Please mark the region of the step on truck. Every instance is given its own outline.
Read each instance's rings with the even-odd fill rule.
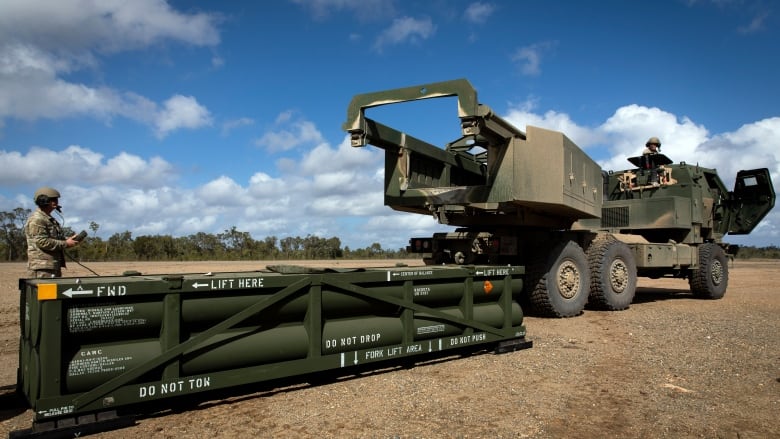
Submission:
[[[728,260],[738,249],[723,242],[724,234],[749,234],[774,205],[775,195],[768,168],[739,171],[733,192],[726,188],[715,170],[683,162],[676,163],[661,153],[629,158],[630,167],[620,171],[605,171],[563,133],[529,125],[523,132],[478,101],[476,91],[466,79],[460,79],[356,95],[349,105],[344,129],[349,133],[352,147],[377,146],[385,151],[384,203],[395,210],[431,216],[454,230],[429,237],[411,237],[408,250],[419,255],[430,265],[506,264],[526,267],[523,298],[539,316],[564,317],[579,315],[587,305],[604,310],[624,310],[633,302],[638,276],[687,278],[693,296],[717,300],[725,294],[728,283]],[[365,116],[374,107],[449,96],[456,98],[460,129],[446,145],[437,146]]]

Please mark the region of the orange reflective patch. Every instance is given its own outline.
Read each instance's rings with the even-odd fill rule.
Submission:
[[[483,289],[486,294],[490,294],[493,288],[493,284],[488,280],[486,280],[483,285]]]
[[[57,284],[39,284],[37,289],[38,295],[37,297],[39,301],[48,300],[53,300],[57,298]]]

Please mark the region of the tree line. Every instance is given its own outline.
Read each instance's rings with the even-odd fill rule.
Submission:
[[[190,236],[176,237],[168,235],[142,235],[134,238],[129,231],[114,234],[105,240],[98,236],[99,224],[91,222],[89,228],[92,233],[78,246],[68,250],[68,254],[75,259],[83,261],[162,261],[177,260],[181,261],[212,260],[283,260],[405,258],[410,256],[405,249],[389,250],[383,249],[379,243],[374,243],[365,248],[352,249],[343,247],[338,237],[324,238],[311,235],[280,238],[272,236],[257,241],[247,232],[238,231],[235,226],[218,234],[199,232]],[[31,209],[17,208],[10,212],[0,212],[0,261],[26,261],[27,246],[24,230],[25,221],[31,213]],[[769,259],[780,259],[780,248],[773,246],[763,247],[742,246],[735,257],[739,259],[764,258]],[[64,227],[65,235],[71,236],[75,233],[70,227]]]
[[[343,247],[338,237],[324,238],[312,235],[280,238],[272,236],[257,241],[247,232],[239,231],[235,226],[221,233],[213,234],[201,232],[187,236],[175,237],[168,235],[144,235],[133,237],[130,231],[113,234],[105,240],[97,235],[100,225],[92,221],[89,227],[91,234],[78,246],[67,250],[68,255],[79,261],[151,261],[240,260],[289,260],[402,258],[409,257],[405,249],[384,250],[378,242],[364,248],[351,249],[347,246]],[[17,208],[10,212],[0,212],[0,261],[27,261],[27,245],[24,230],[24,224],[31,213],[31,209]],[[75,232],[67,225],[64,229],[65,236],[72,236]]]

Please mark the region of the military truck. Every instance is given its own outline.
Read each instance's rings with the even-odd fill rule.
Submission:
[[[662,153],[629,158],[630,168],[619,171],[605,171],[563,133],[532,126],[519,130],[477,99],[476,91],[466,79],[448,81],[357,95],[351,101],[343,129],[349,133],[353,148],[371,144],[385,151],[384,203],[395,210],[433,216],[440,223],[455,227],[453,231],[410,240],[409,251],[420,254],[428,265],[508,264],[526,267],[524,298],[537,314],[563,318],[580,314],[586,305],[607,310],[625,310],[634,299],[638,276],[687,278],[694,296],[716,300],[725,294],[728,283],[728,260],[738,249],[721,241],[725,234],[749,234],[774,205],[775,193],[767,168],[739,171],[733,191],[728,191],[715,170],[684,162],[674,163]],[[461,133],[440,147],[367,117],[366,110],[379,106],[441,97],[456,97]]]

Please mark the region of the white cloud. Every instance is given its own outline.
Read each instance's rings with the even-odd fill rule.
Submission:
[[[738,32],[745,34],[750,34],[759,32],[765,29],[765,22],[769,15],[769,13],[765,11],[761,11],[758,15],[755,15],[747,25],[742,26],[738,27]]]
[[[122,151],[120,154],[108,160],[105,166],[97,169],[95,178],[103,181],[118,182],[125,182],[129,184],[138,185],[138,180],[140,179],[153,186],[160,183],[162,177],[168,175],[172,175],[172,166],[166,161],[159,157],[152,157],[147,161],[137,156]]]
[[[695,152],[697,147],[709,138],[709,132],[702,126],[696,124],[687,117],[680,118],[658,108],[651,108],[634,104],[619,108],[613,115],[597,129],[607,137],[610,143],[610,152],[614,154],[611,159],[601,164],[607,169],[621,169],[626,167],[625,157],[640,155],[648,138],[654,136],[659,137],[662,143],[662,152],[674,160],[695,163],[703,158]]]
[[[55,163],[84,170],[83,176],[74,172],[72,178],[57,180],[55,186],[62,192],[69,228],[86,229],[92,220],[100,225],[99,234],[104,237],[130,230],[134,236],[152,234],[188,235],[199,232],[218,233],[233,226],[260,239],[270,236],[302,236],[318,233],[328,237],[338,236],[355,247],[369,245],[363,241],[371,232],[359,226],[344,231],[342,222],[346,219],[356,224],[363,224],[374,215],[388,215],[389,208],[383,206],[382,163],[383,153],[376,148],[352,148],[344,135],[338,147],[333,147],[311,132],[320,132],[308,121],[299,133],[305,139],[317,138],[321,143],[292,160],[281,176],[273,176],[266,172],[257,172],[244,182],[227,176],[221,176],[191,188],[181,187],[167,175],[159,175],[165,170],[170,172],[171,166],[157,158],[145,159],[124,153],[108,159],[98,153],[82,147],[72,147],[60,152],[39,148],[24,156],[18,153],[0,153],[0,166],[13,167],[20,176],[48,172]],[[41,183],[40,174],[12,184],[25,188],[16,201],[0,199],[0,211],[17,207],[20,199],[27,208],[32,205],[30,193]],[[279,119],[280,123],[301,126],[300,121],[283,114]],[[7,177],[4,173],[1,178],[15,179],[17,175]],[[148,182],[146,186],[138,183],[142,179]],[[167,180],[174,185],[163,184]]]
[[[319,144],[325,141],[322,135],[313,123],[307,120],[295,119],[293,111],[288,111],[280,114],[277,118],[275,124],[276,130],[267,132],[259,138],[255,140],[255,144],[265,148],[270,152],[288,151],[303,145]]]
[[[0,47],[0,74],[8,78],[18,77],[35,76],[45,79],[53,78],[57,73],[64,72],[70,72],[73,66],[72,59],[54,55],[54,54],[43,50],[36,46],[25,42],[15,42],[10,39],[6,39]]]
[[[533,111],[536,104],[530,101],[527,101],[521,104],[510,106],[508,113],[504,118],[511,123],[517,128],[524,132],[527,125],[535,126],[562,132],[579,146],[584,149],[602,142],[604,136],[596,130],[578,125],[572,120],[568,114],[560,113],[550,110],[542,114],[538,114]]]
[[[301,161],[300,168],[304,175],[315,175],[324,171],[324,169],[329,168],[333,170],[341,170],[362,171],[366,169],[382,168],[383,154],[377,148],[371,147],[356,148],[351,146],[349,142],[349,136],[345,136],[337,149],[333,149],[329,144],[321,144],[306,153]],[[329,164],[326,167],[322,164]]]
[[[780,153],[778,153],[777,145],[780,140],[780,117],[773,117],[745,125],[733,132],[719,134],[696,146],[695,154],[703,166],[715,167],[719,170],[719,174],[728,187],[732,187],[737,171],[764,167],[769,169],[776,185],[780,185]],[[711,160],[716,165],[708,165]]]
[[[157,137],[164,137],[172,131],[182,128],[196,128],[211,125],[211,118],[207,109],[190,96],[174,95],[163,104],[163,108],[159,109],[155,103],[141,96],[129,92],[121,93],[114,89],[103,87],[94,88],[83,84],[70,83],[57,78],[56,61],[44,54],[37,56],[40,52],[33,48],[19,47],[8,50],[0,50],[0,113],[0,118],[9,117],[31,120],[42,118],[57,119],[85,115],[107,121],[116,116],[122,116],[141,122],[155,125]]]
[[[176,235],[181,236],[196,234],[205,230],[215,230],[211,233],[218,233],[219,226],[217,226],[218,217],[211,215],[204,216],[199,216],[189,217],[179,224],[176,224]],[[164,232],[158,232],[154,234],[168,234]]]
[[[0,175],[0,185],[16,185],[33,184],[42,180],[55,179],[62,184],[129,184],[142,187],[155,187],[175,177],[172,165],[159,157],[153,157],[147,160],[125,152],[106,160],[103,155],[90,149],[74,145],[59,151],[38,147],[31,148],[27,154],[15,151],[0,151],[0,169],[4,170]]]
[[[541,68],[542,58],[558,44],[552,41],[547,41],[518,48],[511,57],[511,60],[519,65],[521,74],[529,76],[538,76],[541,72]]]
[[[469,22],[478,24],[482,24],[486,22],[488,18],[492,15],[495,10],[495,6],[490,3],[475,2],[470,4],[466,9],[464,13],[464,18]]]
[[[219,43],[219,34],[215,26],[221,17],[204,13],[186,14],[175,11],[166,2],[158,0],[116,1],[81,0],[52,2],[41,0],[9,0],[0,3],[0,109],[0,128],[4,118],[35,120],[41,118],[58,119],[68,117],[89,116],[108,122],[114,117],[120,116],[156,126],[158,136],[164,136],[172,130],[183,127],[201,127],[196,114],[184,115],[181,107],[171,108],[180,97],[174,94],[160,111],[153,101],[129,91],[121,91],[106,85],[72,82],[63,76],[87,69],[99,71],[102,59],[118,52],[143,48],[169,41],[198,46],[212,46]],[[154,119],[157,114],[163,119]]]
[[[195,98],[191,96],[174,95],[164,103],[164,107],[155,117],[156,134],[160,138],[167,136],[170,132],[182,128],[188,128],[193,129],[212,125],[212,119],[208,110],[197,102]]]
[[[237,119],[228,121],[222,124],[222,135],[227,136],[234,130],[242,127],[254,125],[255,121],[251,118],[244,117]]]
[[[224,207],[239,206],[244,204],[247,198],[247,190],[243,188],[232,179],[226,176],[222,176],[214,180],[210,181],[201,187],[197,192],[197,198],[207,206],[215,206]]]
[[[0,117],[12,117],[31,120],[38,118],[57,118],[74,114],[88,114],[101,118],[106,118],[121,112],[122,98],[116,91],[105,88],[93,88],[78,84],[69,83],[57,78],[57,74],[69,72],[71,64],[60,59],[33,46],[17,44],[0,44]]]
[[[198,46],[212,46],[219,43],[219,34],[215,27],[218,16],[204,13],[184,14],[173,10],[167,2],[159,0],[135,0],[130,2],[119,0],[82,0],[66,1],[28,0],[5,0],[0,7],[0,41],[27,41],[44,50],[75,53],[81,51],[115,52],[144,47],[167,40],[174,40]]]
[[[407,43],[415,43],[429,38],[436,32],[436,27],[433,23],[430,18],[418,19],[410,17],[402,17],[393,20],[391,26],[383,31],[376,39],[373,48],[376,52],[381,52],[385,46]]]
[[[283,179],[279,178],[273,178],[266,173],[258,172],[249,179],[248,195],[255,200],[261,200],[275,198],[279,199],[284,198],[290,199],[285,194],[285,190],[288,186],[287,182]]]
[[[315,215],[320,215],[328,217],[344,217],[346,211],[351,215],[357,217],[381,214],[386,208],[382,206],[383,200],[382,191],[367,191],[365,192],[345,197],[341,194],[327,195],[323,195],[313,199],[308,206],[308,211]]]
[[[337,148],[333,148],[326,144],[321,144],[305,153],[294,171],[301,179],[293,189],[294,193],[305,193],[307,199],[303,205],[311,214],[329,217],[342,217],[351,216],[360,217],[380,213],[387,208],[383,206],[383,181],[381,176],[376,171],[383,168],[383,154],[376,148],[354,148],[349,145],[349,140],[346,136]]]

